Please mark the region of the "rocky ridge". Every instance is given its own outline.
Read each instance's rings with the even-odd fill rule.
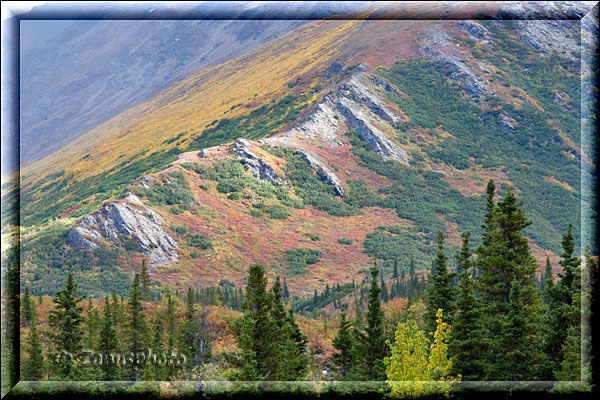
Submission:
[[[121,201],[110,202],[104,205],[101,210],[84,216],[77,226],[71,229],[69,233],[69,239],[72,245],[78,250],[93,249],[98,248],[101,240],[106,239],[116,243],[121,240],[122,236],[135,238],[138,245],[138,250],[149,256],[150,265],[169,264],[173,261],[178,261],[178,256],[176,252],[177,244],[162,228],[163,221],[161,216],[154,211],[144,206],[142,202],[137,196],[130,194]]]
[[[242,159],[245,169],[251,173],[259,179],[272,183],[281,183],[284,179],[278,176],[274,168],[269,163],[249,149],[251,143],[247,140],[243,139],[239,139],[234,143],[235,153],[238,158]]]

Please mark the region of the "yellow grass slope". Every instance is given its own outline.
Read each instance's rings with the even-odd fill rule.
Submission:
[[[249,103],[252,99],[259,105],[283,96],[289,91],[287,85],[292,78],[317,72],[328,66],[360,26],[361,21],[317,21],[301,27],[287,36],[262,46],[250,53],[222,64],[197,71],[152,99],[125,112],[90,131],[63,149],[22,170],[22,187],[40,180],[50,173],[67,170],[74,180],[84,179],[110,169],[135,156],[139,158],[146,154],[171,147],[163,142],[187,130],[184,139],[196,136],[213,120],[223,118],[232,105]],[[229,118],[248,112],[249,108],[239,107],[227,113]]]

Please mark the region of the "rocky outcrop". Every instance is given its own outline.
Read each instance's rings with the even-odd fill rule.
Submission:
[[[250,143],[246,140],[242,139],[238,139],[234,144],[235,152],[236,156],[242,159],[245,169],[260,179],[272,183],[278,183],[283,181],[283,179],[277,175],[272,166],[261,157],[249,150]]]
[[[405,95],[400,92],[390,83],[387,80],[383,79],[376,75],[373,75],[372,78],[374,84],[384,89],[385,91],[393,93],[400,97],[405,97]]]
[[[332,79],[332,78],[341,76],[344,72],[344,68],[338,63],[334,62],[330,64],[330,66],[323,72],[323,76],[327,79]]]
[[[305,150],[299,149],[295,151],[308,163],[311,168],[317,172],[321,179],[333,186],[337,194],[342,197],[344,196],[344,191],[341,185],[341,181],[339,177],[321,160],[316,155]]]
[[[497,122],[499,127],[504,131],[508,133],[512,133],[515,131],[516,121],[507,113],[503,110],[498,114]]]
[[[104,205],[101,210],[84,216],[78,225],[69,232],[70,243],[78,250],[98,248],[98,240],[104,239],[116,242],[123,236],[132,237],[137,240],[139,251],[149,255],[151,265],[163,264],[179,260],[176,252],[177,244],[162,228],[163,221],[161,216],[143,205],[142,201],[134,195],[130,194],[122,201],[109,203]]]
[[[335,106],[331,101],[325,100],[324,102],[316,106],[314,111],[307,117],[308,118],[293,130],[297,132],[298,136],[310,139],[317,139],[322,143],[330,147],[338,147],[343,145],[339,137],[339,121],[338,123],[339,116]]]
[[[474,39],[479,41],[490,38],[489,37],[490,32],[478,22],[470,20],[462,20],[457,23]]]
[[[563,108],[574,116],[577,116],[577,110],[570,104],[571,100],[567,94],[561,91],[558,91],[554,93],[554,97],[555,101],[563,107]]]
[[[347,126],[354,129],[372,150],[376,151],[386,159],[392,159],[402,162],[408,162],[409,157],[407,152],[391,140],[387,136],[370,121],[377,121],[394,125],[402,119],[385,105],[375,93],[373,86],[373,80],[363,73],[359,72],[352,75],[350,80],[338,87],[331,99],[336,108],[344,118]]]
[[[434,66],[441,71],[452,80],[456,82],[463,91],[471,98],[480,102],[484,101],[493,94],[490,90],[486,88],[472,72],[460,61],[456,57],[448,55],[440,55],[434,58]]]

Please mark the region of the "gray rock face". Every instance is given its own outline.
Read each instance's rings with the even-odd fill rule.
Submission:
[[[334,62],[323,72],[323,76],[327,79],[332,79],[332,78],[341,76],[344,72],[344,70],[342,66],[338,63]]]
[[[389,92],[393,93],[400,97],[404,96],[392,85],[387,81],[373,74],[372,79],[374,84],[381,87],[385,90]]]
[[[179,260],[176,252],[177,244],[161,227],[163,221],[159,214],[142,205],[141,200],[130,193],[122,202],[116,202],[105,204],[101,210],[84,216],[78,225],[69,231],[69,240],[77,250],[98,248],[98,244],[94,241],[104,238],[116,242],[121,235],[134,237],[138,243],[138,249],[149,256],[151,265],[163,264]]]
[[[316,155],[305,150],[295,150],[309,165],[313,170],[315,170],[322,180],[334,186],[336,193],[337,194],[342,197],[344,196],[344,191],[341,185],[341,180],[330,168],[326,166],[324,162],[319,159]]]
[[[493,93],[483,85],[475,75],[461,62],[455,56],[439,55],[434,60],[434,66],[440,70],[452,80],[458,83],[460,88],[469,96],[473,99],[483,103],[489,96],[493,95]]]
[[[558,91],[554,93],[554,98],[564,109],[570,113],[575,116],[577,116],[577,110],[570,104],[571,100],[567,94],[561,91]]]
[[[577,21],[540,20],[538,21],[518,21],[518,25],[521,29],[519,36],[522,42],[530,47],[543,53],[548,53],[555,51],[561,56],[573,59],[572,52],[579,52],[580,47],[574,37],[577,27]]]
[[[458,22],[467,33],[472,37],[477,40],[481,40],[485,39],[489,37],[489,31],[484,27],[476,21],[468,20],[464,20]]]
[[[499,113],[497,120],[498,126],[504,131],[508,133],[513,133],[515,130],[516,121],[507,113],[503,110]]]
[[[370,122],[377,119],[382,123],[386,122],[392,125],[400,121],[399,117],[383,103],[375,93],[372,80],[362,72],[353,74],[349,81],[339,86],[331,99],[336,108],[344,118],[349,128],[355,129],[361,138],[368,144],[370,148],[382,155],[386,159],[394,159],[401,162],[408,162],[409,157],[407,152],[391,140],[387,138],[383,132]]]
[[[274,169],[261,157],[252,152],[248,149],[249,145],[249,142],[243,139],[238,139],[234,144],[236,155],[239,158],[243,159],[244,168],[260,179],[272,183],[279,183],[283,181],[283,179],[277,175]]]
[[[339,137],[339,133],[338,112],[335,106],[329,99],[325,99],[322,103],[318,104],[302,123],[292,129],[288,134],[315,141],[321,144],[330,147],[339,147],[344,145]]]

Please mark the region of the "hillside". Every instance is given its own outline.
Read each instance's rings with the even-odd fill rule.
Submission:
[[[595,218],[596,205],[580,182],[595,176],[594,153],[582,148],[580,137],[580,38],[578,21],[529,21],[333,20],[311,22],[238,58],[194,72],[155,97],[94,128],[59,151],[21,170],[22,279],[38,294],[51,293],[64,283],[64,265],[72,262],[82,288],[96,295],[127,287],[128,273],[148,257],[153,275],[163,284],[185,287],[213,286],[225,279],[240,285],[250,264],[265,264],[270,280],[275,274],[286,276],[291,294],[305,296],[326,285],[350,282],[377,260],[389,279],[395,259],[405,272],[413,261],[421,272],[430,268],[436,231],[446,232],[450,255],[456,252],[461,231],[472,231],[474,246],[478,243],[485,204],[485,184],[493,178],[502,195],[508,185],[515,189],[532,224],[526,231],[541,269],[547,255],[556,267],[561,236],[572,222],[578,246],[582,212]],[[400,9],[381,7],[372,12],[377,17],[406,13],[416,6],[403,4]],[[3,187],[3,203],[8,204],[18,191]],[[489,11],[495,15],[520,11],[507,7]],[[559,12],[586,12],[562,4]],[[480,10],[451,10],[461,16]],[[534,5],[529,12],[549,12]]]
[[[21,166],[30,164],[60,149],[82,134],[133,106],[150,99],[186,75],[204,66],[215,65],[249,52],[264,43],[280,37],[312,19],[324,18],[350,9],[348,4],[333,2],[311,7],[301,3],[279,4],[273,7],[258,3],[247,2],[236,7],[215,6],[209,3],[190,4],[175,6],[158,3],[150,10],[132,4],[88,5],[77,12],[71,5],[45,4],[19,16],[21,37],[19,50]],[[284,13],[299,15],[298,19],[264,20]],[[3,168],[8,167],[5,155],[11,155],[3,151]],[[66,20],[61,17],[68,13],[71,19]],[[172,19],[186,16],[186,20]]]

